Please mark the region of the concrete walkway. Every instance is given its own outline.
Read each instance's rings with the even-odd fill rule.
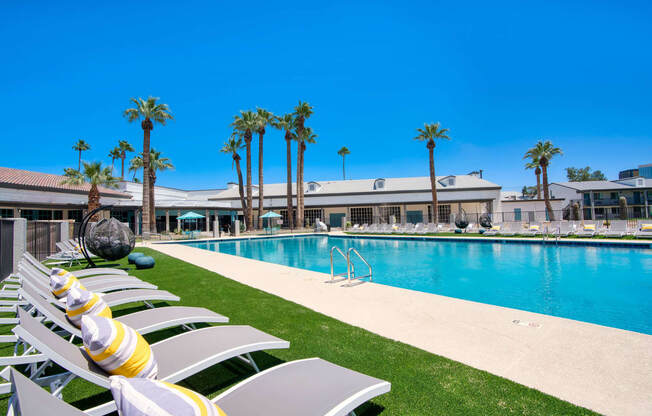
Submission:
[[[178,244],[153,244],[148,246],[163,253],[194,264],[242,283],[281,297],[350,324],[495,374],[604,414],[617,415],[652,415],[652,336],[571,320],[371,283],[345,288],[338,284],[327,284],[330,275],[195,248]]]

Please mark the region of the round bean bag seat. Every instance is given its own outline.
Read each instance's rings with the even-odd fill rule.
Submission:
[[[135,264],[137,269],[146,269],[153,268],[155,265],[155,261],[152,257],[148,256],[140,256],[135,259]]]
[[[142,257],[146,255],[145,254],[140,252],[133,252],[128,255],[128,263],[131,264],[135,264],[135,261],[138,257]]]

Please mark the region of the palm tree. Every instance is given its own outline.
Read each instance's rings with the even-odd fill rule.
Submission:
[[[150,211],[150,204],[149,197],[152,184],[150,165],[150,134],[155,122],[165,126],[167,120],[174,119],[167,104],[157,103],[159,98],[150,96],[147,100],[140,98],[131,98],[130,100],[136,107],[126,109],[123,114],[130,123],[142,119],[141,124],[144,133],[143,146],[143,197],[142,224],[146,225],[143,229],[155,233],[156,225],[155,219]],[[144,174],[149,173],[149,175]]]
[[[294,114],[296,121],[296,138],[299,143],[297,153],[298,154],[297,161],[297,227],[304,227],[304,205],[303,174],[303,154],[305,150],[305,144],[303,144],[304,137],[308,137],[304,133],[305,120],[309,118],[313,113],[313,108],[309,103],[300,101],[295,108]]]
[[[531,158],[534,162],[535,158],[541,168],[543,187],[543,193],[549,221],[556,221],[550,200],[547,169],[552,158],[556,155],[561,155],[562,153],[561,149],[555,146],[548,140],[545,141],[539,140],[534,147],[528,150],[523,158]]]
[[[286,149],[286,165],[287,175],[286,186],[287,208],[288,225],[290,229],[294,228],[292,192],[291,144],[293,139],[293,135],[292,130],[295,126],[295,120],[293,114],[286,114],[282,116],[274,118],[271,123],[274,128],[285,131]]]
[[[304,218],[303,214],[304,210],[304,199],[303,194],[304,190],[303,186],[304,176],[304,154],[307,147],[305,143],[316,143],[316,139],[318,136],[314,134],[312,128],[308,127],[304,127],[301,136],[295,135],[294,138],[298,141],[299,153],[299,158],[300,162],[298,167],[297,182],[301,184],[301,203],[297,200],[298,211],[302,213],[300,221],[297,218],[297,223],[299,227],[304,227]],[[297,197],[299,197],[299,193],[297,193]]]
[[[134,152],[135,150],[129,142],[125,140],[120,140],[118,146],[120,150],[121,154],[120,153],[121,165],[121,180],[124,180],[124,171],[126,155],[127,152]]]
[[[338,151],[338,155],[342,156],[343,160],[343,180],[346,180],[345,169],[345,156],[349,154],[351,154],[350,153],[349,149],[345,146]]]
[[[61,184],[76,185],[81,185],[88,183],[91,185],[88,196],[88,212],[92,211],[100,206],[100,195],[98,187],[103,186],[113,188],[117,187],[117,178],[113,177],[110,167],[103,167],[101,162],[83,162],[84,169],[83,172],[70,168],[65,168],[64,173],[65,178]],[[91,218],[92,222],[97,220],[97,214]]]
[[[73,150],[75,150],[79,152],[78,164],[78,168],[77,171],[81,171],[81,156],[83,151],[86,151],[91,149],[90,145],[80,138],[73,146]]]
[[[417,129],[419,134],[413,139],[426,142],[429,153],[430,181],[431,179],[431,190],[433,202],[432,207],[432,211],[435,224],[438,224],[438,206],[436,190],[436,179],[434,161],[434,150],[436,145],[435,140],[451,140],[448,135],[449,129],[440,127],[440,122],[429,124],[425,122],[423,130],[422,128]]]
[[[242,137],[240,136],[234,131],[231,136],[224,144],[220,151],[224,153],[231,154],[233,160],[232,167],[233,169],[233,164],[235,164],[237,172],[238,178],[238,183],[240,199],[243,213],[246,215],[247,209],[244,192],[243,183],[243,179],[241,170],[240,163],[241,158],[238,153],[243,147]]]
[[[265,109],[257,108],[256,119],[256,124],[257,126],[256,131],[259,135],[259,190],[258,219],[259,217],[258,225],[258,229],[262,229],[262,220],[259,220],[263,213],[264,192],[263,189],[263,138],[266,132],[265,128],[274,119],[274,115]]]
[[[129,172],[133,172],[132,181],[138,183],[139,181],[137,177],[136,178],[137,173],[143,166],[143,162],[142,155],[137,155],[130,160],[130,164],[128,170]]]
[[[169,158],[161,157],[161,152],[151,148],[150,151],[150,174],[148,175],[151,179],[151,185],[149,191],[149,208],[155,220],[155,185],[157,177],[157,172],[174,169],[174,167]],[[144,166],[142,155],[132,158],[130,165],[129,170],[136,172],[141,169],[143,169],[143,164]],[[155,228],[152,232],[156,232]]]
[[[257,128],[257,116],[253,111],[247,110],[249,111],[240,111],[241,114],[235,116],[232,126],[244,138],[246,149],[246,182],[247,200],[245,217],[247,230],[251,230],[253,227],[252,189],[251,149],[252,134]]]
[[[119,147],[114,147],[110,152],[108,156],[110,157],[112,161],[111,166],[111,171],[113,175],[114,169],[115,160],[120,158],[121,156],[121,152]]]

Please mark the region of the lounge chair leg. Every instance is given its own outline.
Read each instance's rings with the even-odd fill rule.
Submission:
[[[260,371],[257,365],[251,356],[250,353],[247,353],[245,354],[246,358],[242,356],[238,356],[237,358],[238,358],[251,366],[252,366],[257,373],[260,372]]]
[[[77,376],[71,372],[65,379],[60,379],[53,381],[50,385],[51,394],[56,397],[62,399],[61,391]]]
[[[142,303],[144,303],[146,307],[153,309],[154,309],[154,307],[149,301],[145,301]]]

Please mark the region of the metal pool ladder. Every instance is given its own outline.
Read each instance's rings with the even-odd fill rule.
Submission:
[[[360,280],[368,277],[370,282],[372,279],[372,267],[367,261],[356,249],[352,247],[348,249],[346,255],[337,246],[332,246],[330,253],[331,279],[330,282],[334,282],[342,280],[333,280],[337,277],[347,275],[348,284],[350,285],[352,280]],[[345,260],[347,264],[347,271],[339,274],[334,274],[334,263],[333,265],[334,256],[333,255],[336,250]],[[352,261],[352,253],[356,255],[368,268],[368,274],[360,276],[356,276],[355,267]]]

